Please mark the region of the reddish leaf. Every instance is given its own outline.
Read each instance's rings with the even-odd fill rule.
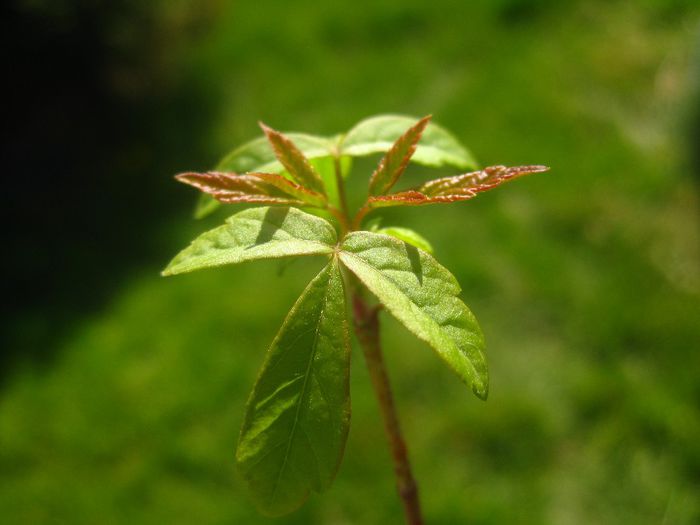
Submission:
[[[300,185],[325,196],[325,188],[321,177],[311,165],[306,157],[287,136],[281,133],[268,127],[261,122],[259,124],[271,145],[276,156],[279,161],[289,173],[292,178]]]
[[[303,202],[288,198],[259,195],[239,194],[231,193],[226,195],[214,195],[214,198],[223,203],[228,204],[242,203],[274,205],[293,206],[304,206]]]
[[[178,181],[188,184],[196,188],[205,193],[212,194],[224,194],[228,192],[259,194],[268,194],[266,189],[262,187],[263,181],[253,176],[222,172],[208,172],[204,173],[188,172],[174,176]]]
[[[429,197],[415,190],[409,190],[403,192],[387,195],[369,197],[368,202],[371,208],[398,206],[414,206],[424,204],[429,204]]]
[[[508,180],[529,174],[543,172],[549,169],[544,166],[522,166],[516,167],[492,166],[479,171],[473,172],[451,177],[447,177],[427,182],[419,188],[421,192],[431,196],[443,195],[460,194],[470,192],[476,193],[490,189]]]
[[[254,203],[281,204],[301,206],[305,204],[320,207],[325,205],[324,197],[315,192],[306,189],[276,174],[258,173],[241,174],[218,172],[209,172],[207,173],[184,173],[176,176],[177,180],[195,187],[200,190],[211,195],[218,200],[225,203],[247,202]]]
[[[493,188],[511,179],[529,174],[547,171],[550,168],[543,166],[526,166],[516,167],[494,166],[482,170],[451,177],[447,177],[427,182],[417,189],[405,191],[389,195],[370,197],[369,203],[372,208],[392,206],[411,206],[458,201],[471,199],[479,193]]]
[[[327,200],[325,196],[298,184],[280,175],[267,173],[255,173],[254,175],[262,180],[287,194],[303,201],[313,206],[323,208],[327,206]]]
[[[369,184],[369,191],[371,195],[382,195],[387,193],[394,185],[402,175],[415,151],[418,142],[425,128],[429,122],[432,116],[428,115],[420,120],[400,137],[396,141],[391,148],[382,159],[378,167],[371,177]]]

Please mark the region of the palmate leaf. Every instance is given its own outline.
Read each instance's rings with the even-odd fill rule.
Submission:
[[[280,207],[259,207],[244,210],[230,217],[225,224],[201,235],[175,257],[163,272],[163,276],[188,272],[204,268],[244,262],[252,260],[293,256],[329,254],[333,252],[337,239],[335,230],[331,224],[324,219],[304,212],[296,208]]]
[[[280,174],[284,171],[284,167],[278,161],[266,137],[262,136],[252,140],[235,149],[221,160],[216,167],[214,171],[243,173],[252,172],[260,172]],[[313,159],[330,156],[335,147],[337,139],[293,132],[285,134],[288,139],[292,140],[308,159]],[[195,218],[203,218],[217,209],[221,204],[209,195],[202,194],[199,198],[195,212]]]
[[[427,253],[392,237],[364,231],[350,233],[343,241],[339,255],[341,260],[398,320],[417,336],[429,344],[437,353],[480,398],[485,399],[488,393],[488,374],[484,353],[484,338],[474,316],[459,298],[460,288],[452,274]]]
[[[536,165],[538,166],[522,166],[516,167],[494,166],[478,171],[455,176],[436,179],[428,182],[416,189],[408,190],[388,195],[374,196],[368,199],[369,206],[373,208],[395,206],[414,206],[438,203],[454,202],[471,199],[481,192],[489,190],[509,180],[530,174],[548,171],[549,167]]]
[[[389,151],[397,139],[403,135],[407,129],[416,124],[417,118],[399,115],[380,115],[363,120],[353,127],[340,142],[339,150],[343,155],[362,156]],[[422,137],[411,159],[412,162],[432,167],[451,166],[461,169],[477,168],[476,163],[470,152],[463,146],[447,131],[434,123],[429,123],[423,132]]]
[[[184,173],[176,176],[177,180],[190,185],[224,203],[254,202],[261,203],[324,207],[326,203],[325,197],[311,190],[305,188],[277,174],[265,173],[250,173],[242,174],[222,172],[209,172],[205,173]]]
[[[284,134],[307,159],[331,158],[337,154],[344,158],[359,157],[377,153],[386,153],[391,149],[397,139],[403,135],[407,129],[416,124],[417,118],[399,115],[380,115],[363,120],[355,125],[346,135],[337,137],[325,137],[293,132]],[[429,123],[423,132],[422,137],[410,161],[432,167],[451,166],[461,169],[476,168],[476,164],[471,153],[454,138],[448,131],[434,123]],[[216,166],[215,171],[245,173],[250,172],[283,173],[286,169],[277,159],[265,136],[259,137],[235,149]],[[203,218],[218,209],[220,203],[208,195],[200,195],[195,212],[195,218]],[[328,187],[330,178],[322,177]]]
[[[370,195],[382,195],[388,192],[399,179],[405,170],[414,152],[424,130],[432,116],[427,116],[421,119],[398,138],[380,162],[376,170],[371,176],[369,184],[369,191]]]
[[[294,181],[303,186],[319,193],[325,195],[325,190],[323,182],[320,176],[310,163],[301,150],[296,146],[292,140],[280,132],[272,129],[260,122],[260,126],[271,145],[278,160],[284,167]]]
[[[274,516],[290,512],[302,504],[311,490],[322,492],[332,482],[342,458],[350,421],[349,374],[350,347],[344,288],[337,260],[335,256],[306,289],[290,312],[269,350],[261,372],[249,400],[236,455],[239,468],[257,505],[263,513]]]

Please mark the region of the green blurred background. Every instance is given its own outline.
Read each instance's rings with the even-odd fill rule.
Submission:
[[[5,72],[3,160],[5,169],[2,340],[0,387],[0,521],[4,523],[226,523],[401,524],[402,516],[381,424],[360,353],[355,350],[352,375],[353,419],[345,459],[333,488],[292,515],[273,521],[258,516],[233,468],[233,454],[247,396],[268,345],[291,304],[320,265],[260,263],[164,279],[157,272],[195,234],[221,222],[233,206],[199,223],[190,218],[195,194],[170,178],[177,171],[209,169],[229,149],[259,134],[258,119],[282,130],[334,134],[375,113],[434,114],[434,120],[456,133],[483,165],[543,163],[553,171],[515,182],[465,203],[386,212],[384,223],[410,226],[433,241],[438,259],[455,273],[486,335],[492,381],[489,402],[479,402],[429,350],[388,317],[383,318],[385,351],[428,523],[687,524],[700,522],[700,8],[692,0],[585,1],[523,0],[346,2],[185,0],[140,2],[24,0],[2,6],[2,56]],[[357,162],[351,180],[360,189],[372,163]],[[430,174],[414,168],[405,177],[414,184]]]

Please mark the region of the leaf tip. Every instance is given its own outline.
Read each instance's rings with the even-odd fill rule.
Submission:
[[[258,125],[265,134],[267,137],[268,135],[277,133],[274,129],[268,126],[263,122],[262,121],[258,121]]]
[[[487,401],[489,392],[488,385],[484,383],[476,383],[472,385],[472,391],[477,397],[483,401]]]
[[[202,177],[200,173],[192,172],[184,172],[175,175],[174,177],[178,182],[189,185],[193,185],[193,181],[196,181],[198,177]]]
[[[545,172],[550,171],[550,167],[543,165],[532,165],[528,166],[524,166],[523,169],[528,171],[530,173],[541,173]]]
[[[485,361],[482,367],[478,367],[476,376],[472,379],[472,390],[475,395],[481,400],[486,401],[488,397],[489,391],[489,380],[488,371]]]
[[[417,137],[414,146],[415,148],[415,144],[417,144],[426,128],[432,119],[432,114],[428,114],[420,119],[418,121],[413,127],[417,133]]]
[[[171,261],[159,274],[163,277],[167,277],[175,275],[182,273],[182,270],[178,268],[180,262],[177,257]]]

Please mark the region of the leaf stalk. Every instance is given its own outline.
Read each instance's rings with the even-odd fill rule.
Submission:
[[[361,224],[363,219],[372,209],[367,201],[358,211],[352,221],[352,225],[351,227],[352,231],[355,231],[361,229]]]
[[[352,227],[348,218],[347,214],[343,212],[334,206],[328,204],[326,208],[338,221],[340,225],[341,229],[341,238],[350,231]]]
[[[345,186],[342,173],[341,160],[339,152],[335,152],[333,156],[335,177],[341,209],[342,212],[346,218],[349,217],[349,212],[346,193]]]

